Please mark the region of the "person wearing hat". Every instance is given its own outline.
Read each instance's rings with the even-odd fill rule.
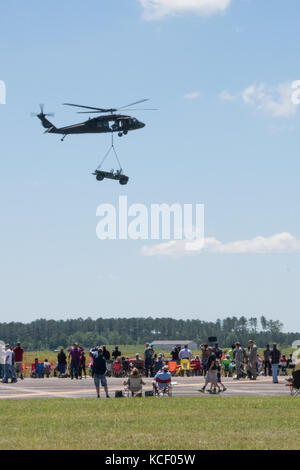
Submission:
[[[15,357],[15,370],[17,378],[21,378],[22,381],[24,379],[23,374],[23,360],[24,350],[19,341],[18,340],[17,345],[13,350]]]
[[[235,345],[235,363],[236,375],[236,379],[239,380],[242,376],[243,378],[244,366],[244,351],[239,342],[236,342]]]
[[[162,370],[157,373],[154,378],[153,384],[153,388],[155,394],[156,393],[160,390],[166,389],[171,386],[171,374],[168,369],[168,365],[164,365],[166,366],[163,366]]]
[[[92,367],[94,383],[96,388],[97,398],[100,398],[100,383],[104,390],[107,398],[109,398],[108,388],[106,376],[107,368],[106,364],[106,360],[103,354],[103,349],[99,347],[94,349],[94,348],[90,350],[90,356],[93,362]]]
[[[148,377],[150,373],[150,376],[153,377],[153,354],[154,356],[153,344],[151,345],[148,344],[150,343],[146,343],[144,352],[145,370],[145,376]]]

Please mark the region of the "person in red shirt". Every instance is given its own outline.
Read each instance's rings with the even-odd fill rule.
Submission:
[[[20,342],[17,342],[17,345],[13,350],[15,357],[15,366],[16,376],[22,380],[24,379],[23,372],[23,360],[24,350]]]
[[[192,371],[192,375],[196,376],[200,376],[201,366],[200,356],[199,358],[198,354],[193,360],[192,358],[191,365]]]
[[[283,376],[284,375],[288,375],[287,373],[287,369],[288,361],[285,354],[284,353],[280,359],[280,363],[279,366],[281,370]]]

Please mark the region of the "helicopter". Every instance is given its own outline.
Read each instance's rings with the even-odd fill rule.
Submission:
[[[131,116],[123,114],[115,114],[119,111],[123,112],[132,106],[148,101],[148,99],[143,99],[119,108],[115,108],[107,109],[74,104],[72,103],[63,103],[63,105],[84,109],[88,109],[90,111],[77,111],[78,114],[99,114],[101,115],[94,118],[88,117],[90,118],[86,121],[60,128],[58,128],[49,121],[47,117],[55,115],[52,113],[44,113],[44,105],[40,105],[40,113],[36,114],[31,114],[39,118],[44,128],[46,128],[45,133],[62,134],[61,142],[63,141],[67,135],[75,134],[96,133],[112,133],[117,132],[119,137],[125,135],[130,131],[136,130],[145,127],[144,123]],[[135,109],[136,110],[155,110],[149,108],[147,109]],[[131,108],[132,112],[134,109]],[[105,115],[100,114],[105,113]]]

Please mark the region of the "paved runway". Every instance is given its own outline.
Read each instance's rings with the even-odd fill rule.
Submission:
[[[4,384],[0,382],[0,399],[48,398],[93,398],[96,396],[93,379],[89,376],[87,379],[77,380],[54,378],[37,379],[27,378],[14,384]],[[231,378],[224,378],[223,381],[227,389],[224,393],[219,394],[225,396],[289,396],[289,390],[284,377],[279,377],[279,384],[272,384],[272,377],[258,377],[256,381],[250,381],[247,379],[237,381]],[[204,396],[197,391],[204,383],[204,377],[177,377],[172,380],[176,383],[173,388],[173,396]],[[111,397],[114,397],[116,390],[124,390],[123,382],[125,378],[108,378],[108,386]],[[144,391],[152,389],[152,379],[145,379],[146,384],[143,388]],[[101,389],[101,396],[105,396],[103,389]],[[204,394],[209,396],[209,393]]]

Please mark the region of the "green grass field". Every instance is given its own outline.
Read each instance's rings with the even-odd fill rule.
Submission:
[[[152,449],[157,450],[224,449],[258,450],[267,449],[300,449],[300,403],[298,398],[284,397],[259,398],[255,397],[204,397],[145,398],[104,400],[90,399],[48,399],[4,400],[0,402],[0,423],[2,431],[0,438],[0,449],[82,449],[129,450]]]

